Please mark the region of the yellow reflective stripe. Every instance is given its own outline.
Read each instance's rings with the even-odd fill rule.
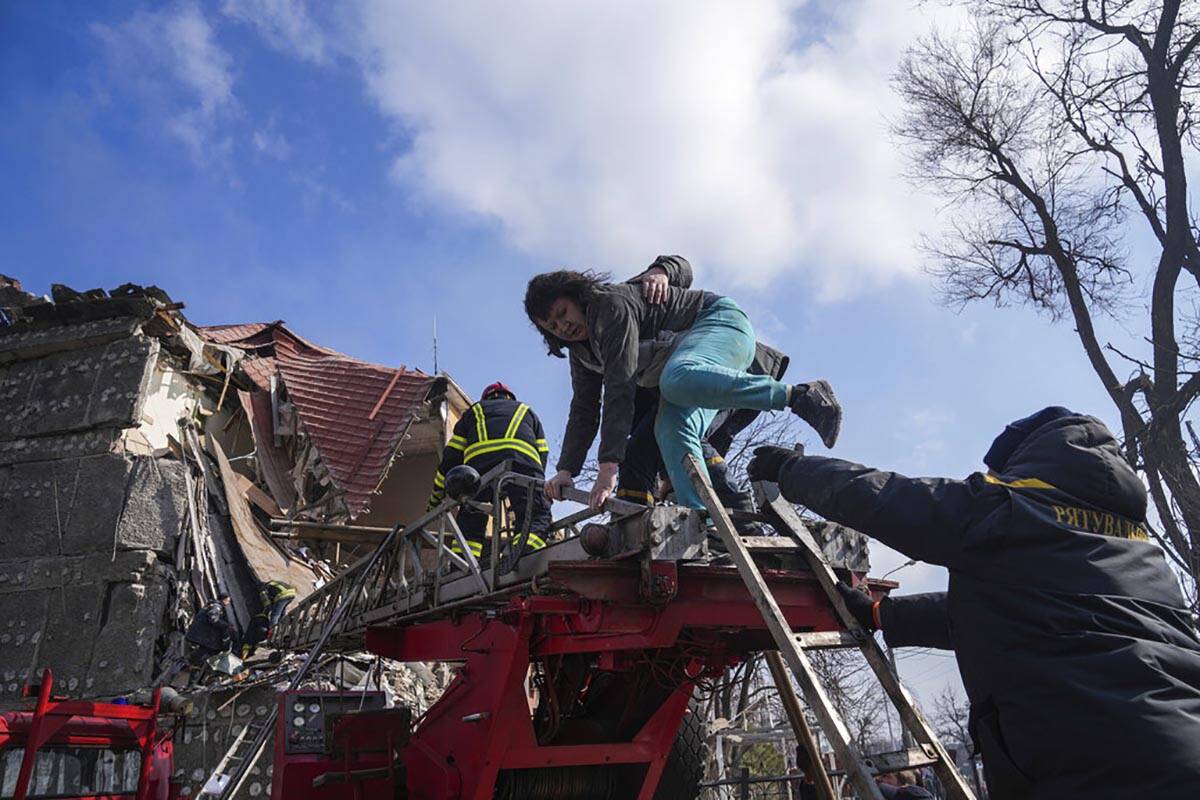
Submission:
[[[514,450],[528,456],[540,464],[541,459],[536,450],[529,443],[519,439],[497,439],[473,444],[466,449],[464,455],[464,464],[483,454],[507,450]]]
[[[468,547],[473,555],[477,557],[481,556],[483,547],[482,543],[476,542],[471,540],[467,540]],[[448,547],[453,553],[461,554],[462,552],[461,548],[456,540],[452,540]]]
[[[433,482],[435,487],[443,488],[445,484],[445,479],[443,475],[440,470],[435,473],[434,482]]]
[[[279,581],[272,580],[267,583],[268,587],[275,590],[274,597],[274,602],[283,599],[295,597],[297,593],[295,589],[289,585]]]
[[[718,455],[707,459],[705,463],[709,466],[715,466],[719,464],[724,463],[724,458]]]
[[[549,448],[546,439],[537,439],[535,442],[536,447],[540,453],[541,452],[548,453],[550,449]]]
[[[506,430],[504,438],[509,439],[514,438],[521,423],[529,410],[528,406],[522,403],[518,407],[513,416]]]
[[[476,420],[476,436],[477,442],[486,442],[488,439],[486,425],[486,419],[484,411],[480,404],[477,404],[472,407]]]
[[[618,489],[616,496],[631,499],[651,505],[654,503],[654,497],[652,493],[647,491],[642,491],[627,489]]]
[[[1038,478],[1029,478],[1019,479],[1012,481],[1004,481],[1000,477],[987,472],[984,476],[985,481],[992,484],[1005,486],[1011,488],[1047,489],[1054,490],[1056,487]]]
[[[467,440],[461,436],[454,436],[447,442],[446,447],[460,451],[464,450],[467,445]]]
[[[546,545],[545,541],[539,536],[533,533],[528,533],[526,541],[527,545],[534,549],[543,549]]]

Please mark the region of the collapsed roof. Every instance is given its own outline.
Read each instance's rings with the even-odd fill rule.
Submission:
[[[299,420],[350,518],[356,518],[369,510],[371,499],[382,483],[410,426],[416,421],[436,381],[419,370],[386,367],[366,362],[309,342],[288,329],[281,320],[276,322],[213,326],[199,329],[200,336],[213,343],[234,347],[244,353],[240,365],[262,395],[242,394],[243,406],[253,423],[259,445],[267,445],[269,463],[263,466],[268,481],[274,483],[275,495],[291,496],[279,474],[276,444],[281,428],[280,386]]]

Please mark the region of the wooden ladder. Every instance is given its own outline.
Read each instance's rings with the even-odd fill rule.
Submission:
[[[974,800],[973,794],[933,730],[899,680],[879,643],[853,618],[837,588],[837,578],[812,535],[791,505],[779,494],[775,484],[755,484],[761,511],[776,529],[777,537],[741,537],[713,491],[704,466],[690,454],[684,464],[694,485],[743,580],[761,612],[785,665],[790,669],[833,748],[838,761],[862,798],[883,800],[873,775],[931,766],[952,800]],[[867,755],[861,752],[814,671],[808,651],[826,648],[858,648],[901,717],[901,725],[917,746],[896,752]],[[790,552],[802,554],[846,631],[793,633],[753,558],[754,552]],[[778,675],[779,659],[768,653],[768,662],[799,742],[808,744],[815,768],[821,763],[812,751],[811,738],[786,674]],[[829,786],[827,776],[821,775],[817,785]]]

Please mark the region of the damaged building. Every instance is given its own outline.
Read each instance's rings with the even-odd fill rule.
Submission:
[[[127,696],[172,678],[168,667],[185,652],[184,633],[198,611],[220,594],[229,594],[228,623],[242,633],[260,610],[259,587],[268,580],[288,583],[301,599],[374,545],[394,523],[422,513],[440,451],[469,400],[452,380],[412,369],[371,364],[307,341],[280,322],[197,327],[187,320],[180,304],[156,288],[131,285],[80,293],[56,284],[49,299],[25,293],[18,282],[0,275],[0,685],[0,709],[17,706],[23,686],[46,666],[54,671],[56,685],[78,697]],[[202,691],[198,711],[178,741],[177,766],[189,795],[223,753],[221,726],[244,725],[270,700],[269,677],[257,695],[247,687]],[[390,686],[419,708],[434,700],[447,675],[438,669],[389,665]],[[341,678],[349,686],[362,679],[366,666],[340,662]]]

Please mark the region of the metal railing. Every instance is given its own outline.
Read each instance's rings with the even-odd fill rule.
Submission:
[[[525,509],[505,512],[505,489],[513,482],[526,484],[528,492],[541,491],[544,479],[512,471],[507,461],[482,475],[476,497],[490,489],[492,503],[449,498],[404,527],[399,524],[384,551],[370,553],[294,606],[276,625],[270,644],[278,649],[299,650],[310,646],[322,636],[327,619],[348,603],[340,621],[328,639],[326,649],[360,648],[362,632],[367,628],[414,613],[431,611],[456,603],[500,593],[513,583],[513,575],[522,561],[529,558],[527,543],[532,500],[527,500]],[[586,508],[551,524],[550,531],[559,533],[559,543],[578,538],[580,524],[606,512],[617,518],[645,512],[646,507],[611,498],[599,511]],[[490,551],[484,565],[474,556],[453,512],[466,505],[491,517]],[[566,499],[586,504],[589,495],[570,486],[563,491]],[[581,548],[566,548],[559,558],[585,558]]]

